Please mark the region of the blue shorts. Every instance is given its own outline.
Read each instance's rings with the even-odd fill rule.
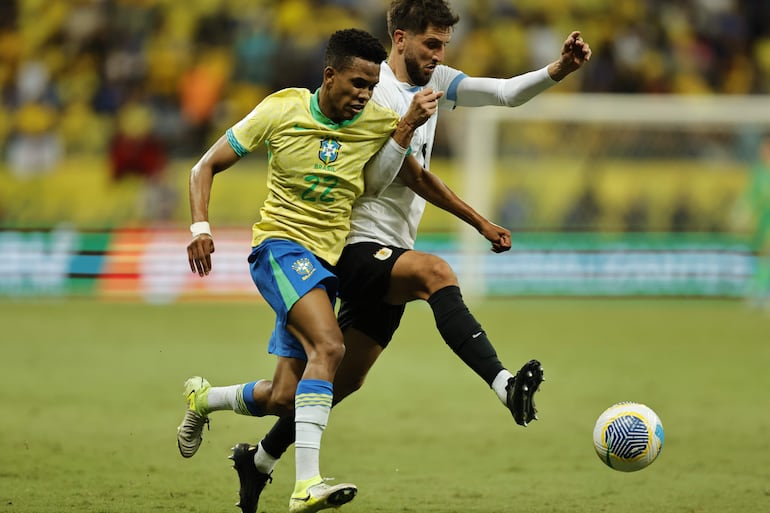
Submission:
[[[305,350],[299,341],[287,329],[287,319],[289,311],[296,302],[314,288],[321,288],[326,291],[333,309],[336,301],[338,281],[332,267],[299,244],[284,239],[269,239],[254,248],[248,258],[252,278],[261,294],[276,313],[276,323],[269,342],[268,352],[280,356],[307,360]]]

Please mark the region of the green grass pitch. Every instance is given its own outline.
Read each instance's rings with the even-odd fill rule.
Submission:
[[[730,301],[556,299],[487,301],[472,306],[504,361],[513,371],[533,356],[543,362],[547,379],[536,399],[541,419],[526,428],[518,427],[485,384],[461,364],[441,341],[426,304],[411,304],[395,340],[372,371],[365,387],[333,411],[324,439],[321,463],[323,474],[358,484],[358,497],[340,510],[352,513],[584,513],[611,512],[752,513],[770,511],[770,315]],[[0,379],[0,512],[59,513],[237,512],[237,476],[226,457],[236,441],[256,441],[272,423],[272,418],[256,419],[215,412],[197,457],[185,461],[176,450],[175,431],[183,413],[182,384],[187,375],[202,374],[216,384],[231,384],[271,376],[274,362],[264,348],[274,317],[263,303],[193,303],[159,306],[81,301],[7,302],[0,303]],[[592,449],[592,423],[607,406],[622,400],[642,401],[657,411],[665,427],[665,444],[658,460],[640,472],[628,474],[612,471],[599,460]],[[260,512],[284,512],[294,480],[292,449],[279,464],[261,499]]]

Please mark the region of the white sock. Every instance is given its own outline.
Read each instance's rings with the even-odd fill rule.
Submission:
[[[262,380],[236,385],[217,387],[212,387],[209,391],[207,399],[208,403],[208,412],[224,410],[231,410],[240,415],[253,416],[262,416],[254,402],[251,396],[254,387]],[[247,403],[252,405],[255,411],[250,411]],[[249,396],[244,398],[244,393]]]
[[[506,369],[502,369],[497,375],[494,379],[492,383],[492,388],[497,395],[502,404],[507,406],[507,395],[506,386],[508,383],[509,379],[513,377],[512,373]]]
[[[258,471],[264,474],[270,474],[273,470],[278,460],[278,459],[271,456],[264,448],[261,442],[258,445],[258,449],[254,456],[254,462],[256,467]]]
[[[296,471],[296,481],[303,481],[320,475],[320,444],[324,427],[326,427],[316,422],[305,422],[296,420],[295,428],[296,430],[295,453]]]
[[[327,425],[331,409],[333,394],[333,388],[330,382],[312,379],[303,379],[298,384],[295,399],[295,453],[296,481],[304,481],[320,475],[319,459],[322,434]]]
[[[208,394],[208,407],[210,411],[231,410],[236,409],[238,403],[237,400],[238,389],[243,385],[230,385],[232,386],[211,387]]]

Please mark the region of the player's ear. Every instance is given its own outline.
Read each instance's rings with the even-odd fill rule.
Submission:
[[[323,82],[326,83],[330,81],[335,77],[336,71],[333,67],[329,66],[326,66],[323,71]]]
[[[393,34],[392,38],[394,46],[399,50],[403,50],[405,44],[406,32],[401,29],[396,29]]]

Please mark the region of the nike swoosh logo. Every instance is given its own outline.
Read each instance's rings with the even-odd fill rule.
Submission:
[[[472,339],[473,337],[474,339],[479,337],[479,335],[480,337],[482,333],[481,331],[472,335]]]
[[[292,502],[293,501],[297,501],[306,502],[310,500],[311,496],[309,493],[306,497],[291,497]]]

